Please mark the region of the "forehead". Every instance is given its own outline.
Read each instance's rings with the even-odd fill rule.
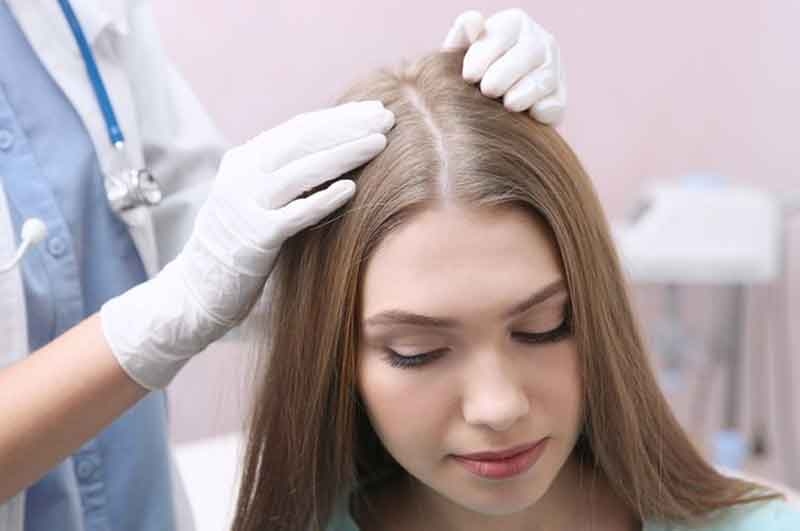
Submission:
[[[454,315],[464,306],[476,307],[482,304],[503,306],[512,303],[561,276],[561,267],[558,251],[544,223],[531,213],[519,207],[467,207],[452,205],[441,205],[420,211],[391,233],[380,243],[367,265],[363,286],[363,316],[391,309],[399,309],[435,315]]]

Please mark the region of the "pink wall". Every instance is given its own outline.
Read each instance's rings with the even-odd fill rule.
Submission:
[[[611,216],[622,215],[645,179],[709,171],[780,192],[800,191],[796,158],[800,117],[800,67],[796,24],[800,17],[800,3],[786,0],[644,2],[629,0],[517,3],[560,39],[570,92],[568,118],[561,130],[584,161]],[[299,112],[328,105],[354,79],[379,66],[392,65],[436,48],[456,14],[469,7],[488,13],[510,6],[487,0],[466,3],[447,0],[421,2],[289,0],[219,2],[204,0],[174,0],[154,3],[165,46],[226,134],[238,142]],[[230,360],[202,359],[177,383],[179,387]],[[192,421],[181,418],[188,408],[175,417],[188,424],[178,430],[181,439],[202,433],[205,414]],[[213,425],[226,430],[232,422],[216,401]],[[794,267],[794,284],[800,284],[800,267]]]

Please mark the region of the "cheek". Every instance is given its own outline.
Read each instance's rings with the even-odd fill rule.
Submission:
[[[399,369],[391,366],[377,356],[366,354],[359,365],[359,391],[374,429],[388,451],[403,465],[404,458],[416,452],[436,450],[445,432],[449,417],[445,391],[435,382],[428,381],[429,377],[424,370],[408,369]]]
[[[531,391],[534,396],[535,402],[541,405],[550,416],[558,421],[556,428],[564,437],[569,437],[574,433],[577,437],[577,432],[581,429],[583,402],[583,387],[579,357],[575,343],[571,339],[555,345],[543,356],[537,360],[538,367],[531,372],[538,375],[537,380]]]

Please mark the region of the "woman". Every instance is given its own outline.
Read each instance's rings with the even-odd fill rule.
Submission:
[[[345,100],[380,99],[397,117],[385,151],[352,176],[359,188],[346,210],[285,242],[274,272],[268,354],[252,418],[240,498],[234,527],[237,531],[323,529],[331,531],[443,529],[646,531],[674,529],[787,530],[800,528],[800,517],[766,487],[721,476],[696,452],[658,389],[632,312],[607,224],[589,180],[574,154],[555,132],[482,97],[477,89],[459,81],[460,54],[435,54],[395,74],[381,73],[350,91]]]

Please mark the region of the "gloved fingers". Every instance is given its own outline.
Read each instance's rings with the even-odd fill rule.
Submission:
[[[557,82],[557,88],[553,93],[537,101],[530,109],[530,113],[533,118],[542,123],[549,125],[556,125],[562,121],[564,116],[567,102],[567,90],[563,68],[561,67],[558,47],[554,45],[551,49],[552,55],[552,62]]]
[[[504,100],[504,104],[507,109],[513,112],[521,112],[527,110],[545,97],[554,93],[558,86],[557,79],[552,71],[543,68],[539,68],[526,75],[521,79],[505,93]]]
[[[331,108],[299,115],[284,123],[258,136],[246,144],[246,149],[258,152],[259,167],[266,172],[272,172],[292,162],[303,158],[313,153],[329,149],[378,133],[386,133],[394,124],[394,114],[386,109],[380,101],[363,101],[347,103]]]
[[[482,37],[470,47],[465,55],[463,64],[462,75],[465,80],[470,83],[477,83],[485,74],[490,65],[506,52],[513,44],[508,35],[500,34]]]
[[[474,10],[470,10],[460,14],[455,20],[446,37],[442,45],[442,51],[454,51],[466,49],[474,42],[478,39],[484,28],[484,20],[483,15],[479,12]]]
[[[532,31],[526,31],[521,35],[520,39],[513,47],[490,66],[483,77],[480,87],[483,94],[491,98],[497,98],[504,95],[513,86],[525,76],[533,72],[545,62],[547,54],[545,44],[538,34]]]
[[[527,16],[520,9],[510,9],[492,15],[486,22],[483,34],[469,47],[464,58],[462,74],[466,81],[474,83],[479,81],[484,76],[491,65],[514,45],[518,42],[522,23]]]
[[[306,197],[294,200],[275,212],[277,216],[281,221],[281,231],[284,238],[290,237],[300,231],[317,223],[342,206],[354,195],[356,188],[355,181],[343,179],[334,182],[326,188]]]
[[[566,88],[560,87],[554,95],[546,97],[538,102],[529,110],[532,117],[541,123],[548,125],[558,125],[563,119],[566,107]]]
[[[304,193],[338,177],[366,163],[382,151],[386,145],[386,137],[378,132],[322,151],[316,152],[291,162],[269,175],[256,199],[257,203],[266,209],[278,209],[291,202]]]

